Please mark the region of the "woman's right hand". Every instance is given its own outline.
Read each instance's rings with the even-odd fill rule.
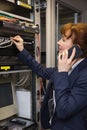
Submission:
[[[23,40],[21,37],[22,36],[16,35],[18,36],[11,37],[12,42],[16,45],[17,48],[20,52],[24,49]]]
[[[70,57],[69,59],[68,56],[68,50],[63,51],[62,53],[60,52],[59,51],[58,60],[58,71],[61,72],[69,72],[73,65],[76,61],[76,60],[77,59],[73,60],[76,52],[76,49],[74,48]]]

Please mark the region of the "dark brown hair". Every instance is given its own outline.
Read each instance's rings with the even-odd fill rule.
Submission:
[[[66,38],[69,38],[73,36],[74,36],[73,40],[74,44],[78,44],[82,50],[83,52],[83,56],[81,57],[87,57],[87,24],[85,23],[76,23],[78,24],[71,23],[67,23],[69,24],[65,24],[61,29],[61,34],[64,35],[65,35],[67,30],[70,30],[70,33],[68,37]]]

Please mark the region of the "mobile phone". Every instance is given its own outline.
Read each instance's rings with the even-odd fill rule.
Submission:
[[[71,47],[68,51],[68,59],[71,55],[74,47],[76,50],[74,59],[79,58],[83,53],[79,46],[77,45],[73,45],[73,47]]]

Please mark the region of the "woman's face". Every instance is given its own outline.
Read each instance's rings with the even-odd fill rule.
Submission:
[[[58,46],[58,52],[61,52],[65,50],[66,48],[66,50],[70,49],[73,45],[73,42],[72,37],[71,37],[67,39],[68,35],[69,37],[70,31],[67,31],[65,35],[62,35],[61,39],[57,42]]]

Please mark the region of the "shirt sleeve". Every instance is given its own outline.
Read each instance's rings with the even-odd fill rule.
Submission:
[[[54,72],[56,69],[57,68],[46,68],[42,66],[44,65],[39,64],[29,53],[25,48],[24,50],[18,53],[18,58],[27,65],[28,65],[29,69],[30,69],[34,72],[39,76],[45,79],[48,79],[49,80],[51,76]]]

